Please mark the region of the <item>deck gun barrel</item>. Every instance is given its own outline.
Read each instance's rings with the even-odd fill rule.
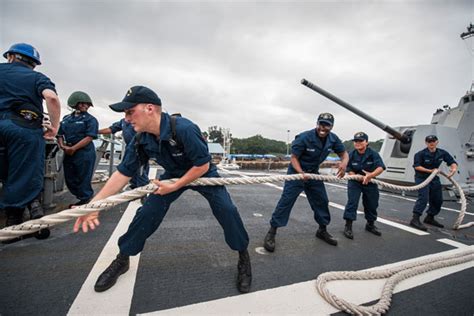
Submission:
[[[322,95],[352,112],[357,115],[370,122],[386,132],[391,135],[402,143],[407,144],[411,142],[411,140],[409,136],[401,134],[401,133],[389,126],[363,112],[346,102],[342,100],[325,90],[305,79],[302,79],[300,83]]]

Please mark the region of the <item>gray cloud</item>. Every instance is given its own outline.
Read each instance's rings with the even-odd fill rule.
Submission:
[[[434,110],[444,104],[456,105],[463,93],[469,88],[472,78],[471,51],[459,37],[471,20],[473,9],[472,1],[341,1],[337,2],[233,1],[224,2],[210,1],[24,1],[2,0],[0,6],[0,46],[5,50],[14,42],[30,42],[40,50],[44,64],[38,70],[48,75],[57,85],[63,105],[73,90],[83,90],[90,93],[96,105],[92,112],[104,127],[121,117],[107,109],[107,105],[120,100],[131,85],[142,84],[155,89],[163,100],[165,109],[170,112],[179,112],[195,121],[204,129],[213,125],[230,128],[235,137],[247,137],[257,134],[285,141],[288,128],[293,134],[313,127],[317,114],[327,110],[336,116],[335,132],[343,139],[349,139],[355,131],[364,130],[374,139],[384,137],[382,131],[308,89],[299,83],[302,78],[310,80],[343,99],[393,126],[428,123]]]

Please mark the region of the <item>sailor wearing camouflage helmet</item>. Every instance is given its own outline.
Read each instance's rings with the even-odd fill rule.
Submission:
[[[91,183],[96,158],[95,147],[92,140],[97,138],[98,130],[98,120],[88,112],[89,107],[93,106],[93,102],[87,93],[81,91],[77,91],[72,93],[68,99],[68,106],[74,109],[72,113],[65,116],[61,122],[60,128],[58,134],[60,147],[65,151],[64,164],[64,172],[66,184],[70,192],[79,200],[73,205],[80,205],[88,203],[94,194]]]
[[[328,113],[322,113],[318,116],[316,128],[303,132],[296,136],[291,146],[291,162],[288,168],[287,174],[302,174],[305,180],[297,181],[286,181],[284,185],[284,189],[280,199],[272,215],[270,223],[271,227],[264,239],[264,248],[272,253],[275,249],[275,237],[277,228],[286,226],[288,222],[291,210],[296,200],[303,190],[306,194],[308,201],[314,213],[314,219],[319,224],[319,228],[316,233],[316,237],[321,239],[331,245],[337,246],[337,241],[328,233],[326,228],[330,221],[329,202],[323,181],[317,180],[311,180],[304,174],[309,173],[318,173],[320,164],[324,161],[331,152],[335,152],[342,160],[338,168],[338,177],[343,177],[348,161],[348,155],[343,144],[337,135],[331,132],[334,124],[334,118],[332,114]]]

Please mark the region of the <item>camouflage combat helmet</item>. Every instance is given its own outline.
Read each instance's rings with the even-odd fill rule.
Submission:
[[[92,101],[90,97],[87,93],[80,91],[74,91],[69,97],[67,102],[69,107],[74,108],[76,107],[78,103],[87,103],[91,104],[92,107],[93,105]]]

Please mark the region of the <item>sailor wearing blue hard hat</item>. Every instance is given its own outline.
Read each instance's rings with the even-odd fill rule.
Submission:
[[[285,181],[283,193],[272,215],[270,222],[270,229],[264,239],[264,248],[272,253],[275,249],[275,236],[278,227],[282,227],[287,225],[292,208],[296,200],[303,190],[306,195],[309,203],[314,213],[314,218],[319,227],[316,233],[316,237],[321,239],[331,245],[337,246],[337,240],[327,232],[327,226],[330,221],[329,202],[323,181],[317,180],[309,180],[304,173],[319,173],[319,166],[327,157],[331,152],[335,152],[342,160],[339,166],[338,176],[343,178],[348,161],[348,155],[344,146],[338,136],[331,131],[334,124],[334,118],[332,114],[328,113],[322,113],[318,116],[316,128],[303,132],[296,136],[291,146],[291,162],[288,168],[287,174],[302,174],[305,180],[299,181]]]
[[[346,171],[351,175],[358,174],[364,176],[363,181],[351,180],[348,181],[348,198],[343,217],[346,221],[344,232],[345,236],[350,239],[354,239],[352,228],[352,222],[356,220],[358,207],[361,194],[364,208],[365,217],[367,221],[365,228],[368,231],[380,237],[381,233],[374,223],[377,218],[377,212],[379,197],[379,192],[378,187],[375,183],[371,183],[370,180],[381,174],[386,168],[379,154],[368,146],[368,135],[363,132],[357,132],[353,138],[354,150],[349,153],[349,162]]]
[[[43,74],[33,70],[36,66],[41,64],[39,53],[31,44],[19,43],[11,46],[3,55],[9,62],[0,64],[0,179],[3,183],[3,189],[0,195],[0,208],[6,212],[6,226],[21,224],[24,208],[37,198],[42,190],[44,178],[45,139],[54,139],[59,126],[60,110],[60,102],[53,82]],[[51,123],[43,126],[43,100],[45,100]],[[30,217],[37,218],[42,216],[42,210],[38,210]]]

